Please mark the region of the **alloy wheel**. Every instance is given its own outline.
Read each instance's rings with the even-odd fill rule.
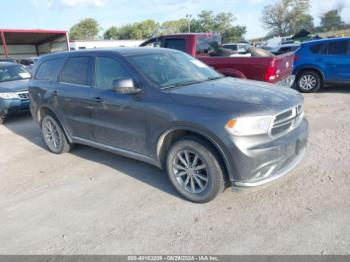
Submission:
[[[55,151],[59,149],[61,145],[61,140],[59,132],[57,125],[54,121],[49,118],[47,118],[44,120],[43,127],[43,131],[45,140],[47,144],[50,148],[51,149]]]
[[[173,164],[173,168],[174,174],[178,183],[188,192],[196,194],[203,192],[208,186],[209,180],[208,170],[205,163],[198,154],[188,150],[183,150],[178,152],[174,159]]]
[[[314,89],[317,85],[317,80],[315,76],[311,75],[305,75],[300,78],[299,83],[300,88],[307,91]]]

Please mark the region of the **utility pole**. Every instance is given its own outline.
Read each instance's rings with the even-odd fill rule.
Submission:
[[[188,31],[190,34],[191,30],[191,21],[192,15],[190,14],[186,14],[186,18],[188,21]]]

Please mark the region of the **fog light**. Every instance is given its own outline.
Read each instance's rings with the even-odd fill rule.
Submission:
[[[258,173],[254,176],[252,180],[256,181],[257,180],[261,180],[266,178],[270,176],[275,169],[276,167],[276,165],[271,165],[273,166],[267,166],[260,169]]]

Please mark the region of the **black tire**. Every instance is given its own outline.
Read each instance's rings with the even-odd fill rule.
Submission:
[[[5,122],[5,117],[4,116],[0,116],[0,125],[4,124]]]
[[[44,140],[46,145],[51,152],[56,154],[60,154],[68,152],[71,150],[72,146],[67,139],[65,134],[61,126],[54,116],[50,114],[46,114],[42,119],[40,123],[41,128],[43,137]],[[48,132],[48,124],[52,125],[52,133],[55,133],[55,135],[52,135],[50,140]],[[54,136],[57,136],[58,140],[55,140],[56,143],[53,142]],[[49,141],[51,140],[52,142]]]
[[[304,71],[298,75],[296,83],[296,87],[298,90],[299,91],[305,93],[310,93],[317,92],[322,86],[322,78],[318,72],[311,70],[306,70],[308,71]],[[311,82],[309,84],[311,85],[306,84],[307,79],[310,79]]]
[[[223,170],[221,166],[219,158],[215,150],[207,143],[195,137],[184,137],[173,144],[169,149],[166,158],[166,167],[169,178],[176,190],[184,197],[192,202],[201,203],[205,203],[214,199],[219,193],[223,192],[225,188],[225,184]],[[188,173],[179,177],[175,175],[185,172],[183,162],[177,162],[179,159],[179,154],[186,154],[183,152],[188,152],[188,157],[191,168],[187,169]],[[194,170],[196,163],[196,168],[204,165],[205,168]],[[182,165],[182,169],[178,169],[179,163]],[[194,164],[196,156],[198,156],[195,164]],[[194,188],[193,192],[189,191]],[[187,179],[191,180],[188,183]],[[185,185],[186,182],[190,185]],[[192,189],[192,182],[194,187]],[[207,181],[204,180],[205,177]]]

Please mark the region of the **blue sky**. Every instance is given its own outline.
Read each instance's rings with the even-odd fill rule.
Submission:
[[[102,28],[106,29],[112,25],[120,26],[124,24],[147,19],[153,19],[160,22],[184,17],[188,12],[194,16],[202,10],[211,10],[216,12],[229,11],[235,15],[236,19],[235,23],[247,26],[248,32],[246,36],[248,38],[263,36],[266,34],[267,30],[262,27],[261,20],[261,13],[264,5],[276,2],[276,0],[12,0],[1,2],[1,11],[0,28],[41,29],[59,29],[67,30],[74,24],[87,17],[92,17],[98,20]],[[310,13],[318,24],[320,15],[326,11],[343,4],[344,8],[342,14],[344,20],[350,23],[350,0],[311,0],[312,7]]]

